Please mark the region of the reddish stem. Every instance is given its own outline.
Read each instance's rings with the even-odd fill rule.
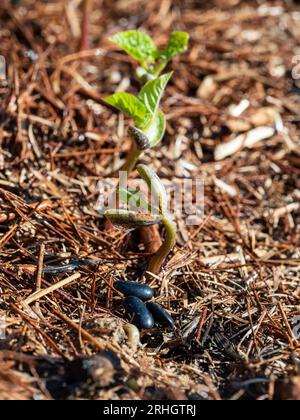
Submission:
[[[92,11],[92,8],[93,0],[84,0],[83,3],[83,12],[82,25],[82,29],[80,45],[80,51],[88,50],[90,46],[90,39],[89,41],[90,33],[90,21],[89,17]]]

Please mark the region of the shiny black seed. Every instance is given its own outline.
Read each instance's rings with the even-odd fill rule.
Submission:
[[[149,302],[148,301],[147,306],[149,310],[152,314],[154,318],[154,320],[163,325],[166,325],[172,328],[175,328],[175,322],[171,316],[158,304],[153,302]]]
[[[119,280],[114,283],[114,287],[120,292],[126,296],[134,296],[144,301],[149,300],[154,297],[154,290],[148,286],[147,285],[134,282],[123,281]]]
[[[138,298],[134,296],[129,296],[124,299],[123,305],[126,311],[130,316],[132,318],[131,321],[134,324],[139,328],[148,329],[154,327],[154,320],[152,315],[148,309],[145,303]]]

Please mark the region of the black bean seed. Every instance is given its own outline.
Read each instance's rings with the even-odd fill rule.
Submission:
[[[175,322],[171,316],[158,304],[153,302],[149,302],[148,301],[147,306],[149,310],[153,316],[154,320],[161,324],[162,325],[166,325],[172,328],[175,328]]]
[[[154,327],[154,320],[152,315],[143,301],[138,298],[134,296],[129,296],[124,299],[123,305],[126,311],[132,318],[131,322],[139,328],[148,329]]]
[[[144,301],[152,299],[154,295],[154,290],[148,286],[147,285],[134,282],[124,281],[119,280],[114,283],[114,287],[120,292],[126,296],[134,296]]]

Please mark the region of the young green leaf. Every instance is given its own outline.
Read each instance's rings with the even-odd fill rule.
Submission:
[[[151,192],[151,205],[155,205],[155,207],[158,207],[161,215],[165,215],[167,211],[168,205],[168,199],[166,190],[157,174],[150,167],[140,164],[142,165],[138,165],[137,169],[139,173],[144,180],[147,184],[149,189]]]
[[[167,84],[171,77],[173,73],[171,72],[158,77],[157,79],[151,80],[145,84],[145,85],[141,90],[138,96],[139,100],[144,103],[149,112],[153,115],[155,115],[159,105],[159,103],[163,94]]]
[[[124,210],[120,210],[114,209],[116,210],[107,210],[104,215],[113,225],[122,227],[132,229],[140,227],[149,226],[160,223],[161,219],[161,216],[148,214],[138,213],[131,211]]]
[[[126,52],[137,60],[142,64],[154,63],[158,52],[157,48],[151,38],[146,34],[142,32],[134,30],[128,30],[130,31],[121,32],[114,35],[110,39],[123,49]]]
[[[151,148],[157,146],[161,141],[165,133],[166,127],[166,120],[164,115],[162,111],[159,110],[156,115],[151,124],[145,131],[145,133],[150,142],[150,144]]]
[[[139,191],[132,189],[128,188],[128,189],[119,187],[119,196],[122,202],[128,206],[130,208],[135,210],[139,209],[148,210],[149,205],[148,204],[144,199]]]
[[[128,93],[124,92],[120,92],[112,95],[104,99],[105,102],[115,107],[129,116],[135,119],[136,125],[139,126],[143,125],[147,121],[149,117],[149,112],[145,104],[140,100],[136,97]]]
[[[160,58],[164,60],[169,60],[173,57],[184,52],[187,48],[189,39],[189,35],[185,32],[173,32],[170,38],[167,46],[165,50],[160,54]]]

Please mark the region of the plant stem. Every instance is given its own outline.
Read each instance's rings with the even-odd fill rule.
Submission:
[[[153,75],[155,78],[159,76],[160,74],[165,68],[167,64],[167,61],[162,61],[162,62],[158,64],[158,65],[155,69],[153,73]]]
[[[128,174],[129,175],[133,170],[134,169],[139,158],[143,152],[143,151],[136,148],[136,146],[133,146],[133,147],[127,158],[125,163],[122,168],[122,171],[126,171]]]
[[[147,227],[143,227],[139,228],[140,238],[145,247],[145,252],[152,255],[158,252],[158,251],[162,245],[162,242],[158,227],[158,225],[155,225]]]
[[[164,262],[170,252],[176,244],[176,232],[177,234],[176,224],[171,220],[169,216],[165,215],[163,219],[162,218],[162,223],[166,230],[166,236],[164,242],[156,254],[152,258],[148,267],[148,271],[154,274],[158,274],[159,273]]]

